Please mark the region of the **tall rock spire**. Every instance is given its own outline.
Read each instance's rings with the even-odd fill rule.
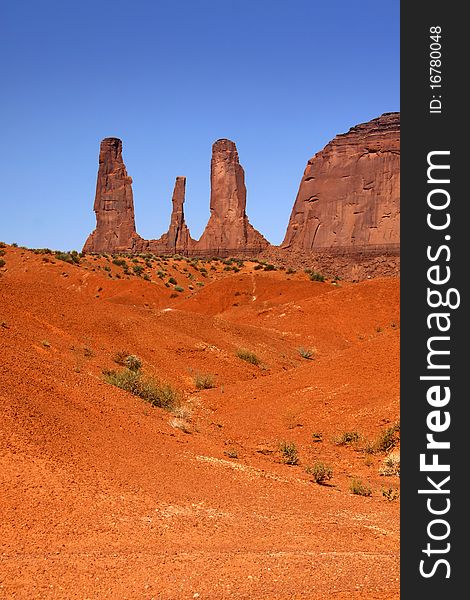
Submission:
[[[219,253],[238,251],[258,252],[268,245],[267,241],[249,222],[246,213],[246,191],[243,168],[240,164],[237,149],[235,143],[227,139],[219,139],[212,146],[211,175],[210,219],[197,245],[198,250]]]
[[[185,222],[183,205],[185,200],[185,195],[186,177],[180,176],[176,178],[172,199],[172,211],[168,235],[168,246],[176,252],[185,251],[189,249],[193,240],[191,239],[188,227]]]
[[[94,206],[96,217],[96,228],[88,238],[84,246],[84,252],[132,252],[137,244],[142,239],[136,234],[132,186],[132,179],[127,173],[122,157],[122,143],[120,139],[111,137],[103,139],[100,146],[99,165]]]
[[[169,228],[167,232],[158,239],[147,241],[147,250],[158,253],[176,253],[187,254],[192,248],[194,243],[184,219],[184,209],[186,177],[178,176],[176,179],[172,199],[172,210]]]

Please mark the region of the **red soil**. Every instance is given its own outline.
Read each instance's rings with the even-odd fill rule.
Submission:
[[[250,263],[234,274],[219,265],[202,280],[207,285],[177,293],[163,284],[167,277],[201,279],[199,271],[181,261],[168,261],[164,281],[150,273],[152,282],[138,277],[114,279],[119,269],[104,258],[89,258],[77,266],[8,246],[0,273],[0,512],[0,598],[137,599],[394,599],[399,597],[399,501],[386,501],[381,488],[399,488],[399,477],[378,474],[386,453],[367,454],[351,446],[338,446],[333,439],[344,431],[356,431],[370,440],[399,419],[399,279],[378,279],[354,283],[310,282],[305,274],[255,270]],[[117,368],[112,359],[118,349],[140,356],[146,373],[154,374],[180,390],[191,413],[175,416],[103,381],[102,369]],[[319,459],[331,465],[334,477],[325,485],[317,485],[304,469]],[[295,467],[283,463],[279,447],[281,441],[295,442],[301,462]],[[196,391],[193,379],[196,373],[212,374],[216,388]],[[370,497],[351,494],[350,483],[355,476],[373,489]],[[235,355],[239,348],[248,348],[262,360],[261,367],[246,363]],[[313,360],[301,358],[298,347],[315,349]],[[112,280],[107,272],[96,266],[111,265]],[[321,441],[313,442],[312,433],[321,433]]]

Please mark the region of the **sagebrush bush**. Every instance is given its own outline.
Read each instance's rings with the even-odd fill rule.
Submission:
[[[322,484],[329,480],[333,478],[333,469],[328,465],[322,462],[315,462],[313,465],[306,468],[306,472],[311,475],[316,483]]]
[[[351,445],[357,443],[361,438],[360,434],[356,431],[345,431],[340,434],[334,438],[334,443],[337,445]]]
[[[398,422],[393,425],[381,431],[374,441],[367,441],[364,450],[367,454],[375,454],[389,452],[399,443],[400,424]]]
[[[389,487],[390,488],[382,488],[382,494],[386,500],[391,501],[397,500],[399,498],[400,494],[398,489]]]
[[[194,382],[195,386],[198,390],[207,389],[211,389],[215,387],[214,375],[210,374],[198,373],[194,377]]]
[[[387,428],[380,433],[375,441],[374,446],[376,452],[387,452],[394,448],[397,444],[399,440],[400,425],[397,423]]]
[[[122,267],[127,266],[127,264],[126,260],[122,259],[114,258],[112,261],[112,262],[114,265]]]
[[[315,272],[311,272],[309,276],[311,281],[316,281],[323,282],[325,281],[325,277],[319,273]]]
[[[60,260],[66,262],[70,264],[80,264],[80,258],[77,251],[67,252],[57,251],[53,254],[57,260]]]
[[[306,348],[302,347],[299,347],[297,350],[301,357],[308,360],[313,358],[312,357],[314,356],[314,351],[311,349]]]
[[[362,483],[362,480],[354,478],[352,481],[350,486],[350,490],[353,494],[363,496],[371,496],[372,492],[371,487],[367,485]]]
[[[172,411],[180,402],[179,393],[168,384],[164,384],[153,378],[144,375],[139,371],[132,371],[128,369],[120,371],[106,371],[103,376],[107,382],[145,400],[153,406],[160,407],[168,411]]]
[[[390,476],[400,476],[400,453],[396,451],[392,451],[384,460],[382,466],[379,471],[379,475]]]
[[[4,266],[5,266],[6,262],[4,259],[0,258],[0,268]]]
[[[237,357],[247,362],[256,366],[259,366],[261,362],[260,360],[255,353],[246,349],[241,349],[237,350]]]
[[[290,465],[297,465],[299,462],[299,460],[297,448],[294,442],[288,442],[284,441],[280,443],[279,449],[282,455],[284,463]]]
[[[124,362],[125,366],[131,371],[136,372],[140,370],[142,366],[142,362],[140,358],[138,356],[134,355],[129,355],[125,358]]]

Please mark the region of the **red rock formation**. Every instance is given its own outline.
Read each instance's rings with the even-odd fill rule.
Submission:
[[[132,178],[128,176],[122,157],[122,143],[120,139],[114,138],[106,138],[101,142],[99,160],[99,166],[94,207],[97,223],[96,228],[88,238],[83,248],[84,252],[133,252],[142,239],[136,234],[132,188]]]
[[[147,244],[145,249],[152,252],[159,253],[176,253],[187,254],[192,248],[195,241],[191,238],[189,230],[185,222],[183,205],[185,200],[185,195],[186,177],[177,177],[174,188],[172,200],[173,207],[170,222],[169,230],[157,240],[150,240]]]
[[[221,255],[237,252],[242,253],[255,253],[268,246],[268,242],[249,222],[245,211],[246,207],[246,190],[244,178],[244,171],[240,163],[235,143],[226,139],[220,139],[213,144],[211,166],[211,176],[210,219],[200,239],[196,245],[197,250],[203,252],[210,252]]]
[[[173,205],[170,225],[168,233],[168,245],[176,251],[185,250],[189,249],[192,242],[188,228],[185,222],[183,206],[185,199],[185,195],[186,177],[177,177],[172,198],[172,205]]]
[[[348,133],[339,135],[309,161],[300,185],[283,244],[284,248],[315,250],[326,248],[342,248],[352,246],[386,248],[399,243],[399,220],[400,126],[399,113],[386,113],[380,117],[352,128]]]

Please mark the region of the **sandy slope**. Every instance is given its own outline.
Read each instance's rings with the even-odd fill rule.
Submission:
[[[0,543],[0,598],[237,599],[398,599],[399,501],[385,501],[381,488],[399,488],[399,478],[378,475],[385,454],[368,455],[332,442],[343,431],[354,430],[371,439],[399,418],[399,292],[397,279],[376,279],[355,284],[310,282],[304,274],[256,271],[248,264],[237,273],[212,270],[203,287],[175,295],[159,278],[113,278],[101,268],[107,259],[90,260],[78,267],[15,248],[6,248],[6,266],[0,270],[0,507],[2,517]],[[179,388],[192,415],[184,421],[104,382],[102,368],[116,368],[112,356],[123,348],[143,359],[145,372],[152,373]],[[304,469],[319,459],[333,466],[334,475],[328,486],[315,484]],[[284,464],[278,449],[281,441],[295,442],[301,462],[297,467]],[[216,388],[196,391],[193,378],[197,372],[213,374]],[[355,476],[372,486],[371,497],[353,495],[348,487]],[[260,356],[261,368],[244,362],[235,355],[238,348],[248,348]],[[297,347],[315,348],[315,360],[301,359]],[[170,262],[166,268],[181,279],[181,265]],[[312,433],[322,433],[321,442],[312,442]]]

